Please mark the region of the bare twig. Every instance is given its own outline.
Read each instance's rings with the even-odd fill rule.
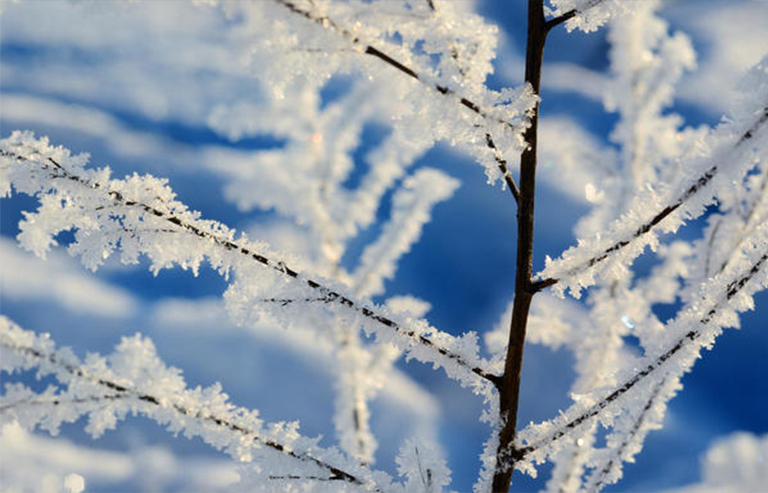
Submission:
[[[508,188],[519,207],[520,199],[520,191],[507,165],[507,161],[503,157],[500,151],[497,147],[490,133],[486,133],[486,145],[493,151],[495,160]]]
[[[604,2],[606,0],[591,0],[579,9],[573,9],[566,12],[557,17],[548,20],[545,24],[545,28],[547,32],[557,26],[577,16],[586,12]]]
[[[515,440],[523,351],[530,306],[534,292],[531,287],[534,229],[535,179],[537,160],[537,133],[539,106],[537,101],[529,125],[524,135],[527,146],[521,156],[520,187],[518,205],[518,228],[515,291],[505,365],[500,392],[500,418],[502,425],[500,432],[492,488],[494,492],[504,492],[508,491],[514,464],[508,460],[507,452]],[[532,87],[537,96],[540,92],[541,71],[544,49],[547,33],[543,9],[543,0],[528,0],[528,32],[526,52],[526,68],[525,79]]]

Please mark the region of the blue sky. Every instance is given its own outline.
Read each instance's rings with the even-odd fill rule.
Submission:
[[[197,9],[169,5],[154,16],[140,13],[137,7],[46,1],[4,5],[0,21],[0,137],[16,129],[29,129],[77,152],[90,152],[92,165],[110,164],[118,177],[135,171],[167,177],[180,199],[205,217],[284,241],[302,237],[284,233],[274,212],[242,212],[224,198],[224,179],[198,158],[212,145],[244,151],[280,144],[264,136],[233,143],[206,125],[216,105],[249,99],[256,90],[249,69],[224,56],[208,69],[191,55],[210,46],[226,49],[231,42],[218,33],[222,21],[209,19]],[[267,420],[299,420],[306,435],[326,435],[325,443],[333,443],[333,379],[323,359],[314,360],[280,335],[239,329],[226,319],[217,301],[228,284],[208,268],[195,278],[188,272],[167,269],[155,277],[143,265],[128,268],[112,262],[93,275],[59,250],[45,263],[12,249],[21,212],[35,206],[28,197],[14,197],[0,202],[2,312],[27,329],[52,332],[54,339],[79,351],[109,351],[122,337],[140,331],[152,337],[166,362],[182,369],[190,385],[220,382],[238,405],[258,407]],[[513,296],[515,208],[506,191],[486,185],[482,169],[444,144],[421,156],[415,167],[433,166],[462,181],[453,199],[437,206],[419,242],[400,261],[397,276],[387,284],[387,295],[412,294],[430,302],[429,322],[451,333],[492,330]],[[651,433],[636,463],[625,467],[625,479],[607,491],[659,491],[698,482],[701,455],[719,437],[738,431],[768,434],[768,371],[768,294],[756,296],[757,311],[744,314],[741,330],[728,330],[683,381],[685,388],[670,404],[665,429]],[[691,125],[719,123],[739,74],[768,49],[768,3],[678,0],[662,11],[672,27],[690,34],[698,54],[698,70],[685,77],[673,108]],[[393,472],[393,456],[402,439],[428,419],[439,419],[438,431],[453,472],[452,489],[469,492],[479,469],[478,455],[489,430],[478,419],[482,403],[437,372],[416,362],[398,367],[420,385],[411,404],[394,394],[374,401],[372,426],[382,437],[379,465]],[[605,112],[599,95],[608,67],[606,32],[569,34],[560,28],[548,41],[542,100],[543,119],[570,117],[605,147],[616,116]],[[526,350],[519,424],[548,418],[569,404],[567,393],[573,378],[571,354],[531,345]],[[563,194],[543,169],[538,200],[534,270],[542,268],[545,255],[555,256],[574,242],[572,227],[588,206],[578,194]],[[116,451],[156,448],[218,465],[218,456],[200,443],[173,438],[153,424],[137,418],[94,443],[75,425],[62,430],[66,439]],[[524,37],[523,2],[491,2],[480,2],[478,11],[500,25],[503,34],[492,87],[519,84]],[[342,262],[351,264],[381,228],[381,220],[352,242]],[[355,155],[358,167],[365,150],[375,146],[387,131],[370,124]],[[514,491],[536,491],[548,477],[545,466],[539,480],[516,478]],[[190,462],[179,461],[178,473],[163,484],[170,490],[183,491],[188,485],[181,479]],[[700,235],[700,221],[680,232],[688,239]],[[285,392],[312,375],[316,382],[300,391]],[[184,319],[184,311],[209,314],[205,320]],[[144,489],[134,476],[120,487]],[[387,195],[378,218],[387,218]]]

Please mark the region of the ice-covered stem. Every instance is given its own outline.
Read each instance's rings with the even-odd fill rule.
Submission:
[[[318,294],[317,299],[326,303],[339,305],[358,314],[374,323],[391,331],[399,337],[439,355],[446,358],[465,370],[497,386],[499,378],[485,369],[470,362],[463,356],[441,346],[416,330],[401,324],[362,302],[354,300],[338,291],[301,274],[289,266],[283,261],[268,257],[237,241],[216,233],[215,229],[210,230],[191,221],[142,202],[128,199],[116,190],[111,190],[104,184],[85,178],[67,170],[51,157],[38,154],[31,156],[22,155],[9,147],[2,147],[0,151],[0,157],[19,162],[40,166],[50,180],[63,180],[76,183],[88,189],[100,191],[116,205],[137,209],[161,221],[167,222],[172,231],[185,232],[213,244],[237,255],[241,255],[281,274],[307,287]],[[283,304],[289,304],[292,300],[274,300]],[[39,170],[29,169],[30,174]]]
[[[625,455],[630,445],[636,436],[640,433],[647,418],[658,398],[663,396],[662,391],[668,380],[664,379],[656,384],[652,392],[647,401],[635,418],[631,428],[619,445],[612,450],[610,456],[604,461],[598,464],[590,478],[585,491],[592,492],[598,492],[610,482],[609,476],[615,467],[621,467],[621,463],[625,460]]]
[[[708,190],[708,186],[717,175],[731,164],[730,162],[715,162],[697,177],[670,203],[661,208],[626,237],[622,238],[566,271],[567,277],[579,274],[600,264],[626,248],[645,238],[647,234],[653,231],[666,219],[697,196],[705,190]],[[733,145],[731,150],[739,150],[756,135],[768,122],[768,106],[761,109],[757,118],[751,126],[741,134]],[[535,282],[535,288],[542,289],[560,283],[562,279],[555,277],[548,277]],[[545,271],[551,270],[549,265]]]
[[[734,298],[764,269],[768,259],[768,253],[763,253],[748,269],[725,286],[725,294],[721,300],[707,312],[698,322],[698,327],[690,329],[666,349],[660,352],[654,357],[649,358],[649,362],[641,369],[626,379],[611,392],[578,415],[570,419],[557,429],[529,444],[521,447],[515,447],[510,454],[515,460],[522,460],[530,454],[563,438],[582,425],[599,416],[610,406],[648,378],[665,367],[670,360],[683,350],[700,340],[705,333],[705,329],[716,317],[721,310]]]
[[[522,151],[520,170],[520,187],[517,216],[517,251],[514,301],[504,371],[500,388],[500,418],[502,425],[500,432],[492,487],[494,492],[508,492],[515,459],[508,455],[515,438],[524,344],[531,300],[535,292],[531,287],[534,225],[535,179],[537,159],[537,130],[539,107],[538,100],[534,107],[529,126],[523,135],[528,146]],[[528,0],[528,26],[525,79],[538,97],[540,91],[541,70],[546,37],[548,32],[543,8],[543,0]]]
[[[456,96],[462,106],[485,119],[490,119],[496,123],[514,130],[514,128],[510,122],[493,116],[478,104],[467,98],[457,94],[449,87],[431,82],[428,78],[421,76],[414,70],[383,51],[365,42],[327,16],[317,14],[301,7],[291,0],[275,0],[278,4],[287,8],[292,12],[301,16],[340,35],[351,43],[363,53],[378,59],[408,76],[426,85],[442,96]]]
[[[365,42],[327,16],[317,14],[301,7],[295,2],[291,0],[273,0],[292,12],[340,35],[354,46],[362,53],[374,57],[405,75],[418,81],[431,89],[441,96],[456,97],[463,107],[485,119],[512,130],[516,130],[511,123],[492,115],[473,100],[459,94],[447,86],[436,83],[421,75],[415,70],[384,51]],[[485,133],[486,145],[493,152],[494,158],[508,188],[516,201],[519,202],[519,194],[517,186],[507,164],[490,133]],[[435,10],[434,4],[429,2],[430,10]]]
[[[55,399],[24,402],[18,402],[2,406],[0,412],[6,412],[18,406],[29,405],[51,405],[55,406],[80,403],[96,403],[100,401],[123,399],[136,401],[145,406],[171,412],[184,421],[190,420],[197,421],[207,427],[212,425],[221,430],[242,436],[242,439],[267,448],[287,457],[303,463],[311,464],[327,472],[328,476],[321,479],[328,481],[340,481],[361,486],[371,486],[369,482],[360,478],[355,475],[315,457],[309,453],[284,444],[272,438],[260,436],[259,432],[228,417],[215,414],[203,409],[195,409],[182,403],[174,402],[166,396],[153,394],[133,387],[126,378],[112,379],[94,374],[80,364],[74,364],[66,357],[55,351],[41,350],[42,344],[24,344],[19,341],[28,339],[29,332],[23,330],[5,317],[0,317],[0,348],[13,353],[25,361],[21,366],[26,369],[46,367],[45,372],[56,371],[58,381],[62,379],[61,374],[65,375],[69,385],[77,385],[77,381],[86,381],[104,389],[105,394],[71,399]]]

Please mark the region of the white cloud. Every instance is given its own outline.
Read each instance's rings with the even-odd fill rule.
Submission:
[[[84,481],[85,491],[91,491],[92,487],[114,491],[125,491],[125,484],[139,484],[143,491],[164,491],[171,485],[182,485],[180,490],[191,493],[195,491],[204,492],[221,491],[238,480],[235,464],[228,460],[202,457],[179,457],[165,447],[146,445],[135,445],[126,452],[119,452],[78,444],[64,438],[52,438],[27,432],[14,421],[0,428],[2,443],[0,466],[0,483],[5,491],[25,491],[40,493],[59,493],[65,490],[66,479],[80,475]]]
[[[692,33],[698,53],[698,68],[685,76],[680,83],[678,97],[684,101],[698,105],[701,109],[717,117],[729,108],[738,96],[737,85],[742,76],[768,52],[768,3],[762,1],[730,2],[709,2],[703,9],[700,2],[671,2],[667,13],[683,30]]]
[[[719,439],[712,445],[703,458],[701,468],[702,479],[700,483],[673,490],[669,490],[665,493],[735,493],[764,491],[768,481],[768,435],[758,436],[744,432],[737,432]]]
[[[110,285],[93,277],[72,258],[61,252],[55,251],[49,252],[47,260],[41,260],[21,250],[9,239],[2,237],[0,241],[0,290],[4,299],[11,300],[43,300],[56,303],[74,312],[80,312],[107,317],[125,318],[135,313],[138,303],[128,291]]]
[[[2,41],[5,49],[0,76],[4,90],[23,90],[138,113],[155,120],[163,119],[196,123],[204,122],[214,103],[221,103],[229,97],[258,93],[258,86],[242,56],[242,47],[248,44],[235,29],[227,29],[228,21],[219,10],[177,1],[133,2],[83,2],[47,1],[11,3],[3,14]],[[19,44],[32,53],[16,60],[13,55],[13,48]]]

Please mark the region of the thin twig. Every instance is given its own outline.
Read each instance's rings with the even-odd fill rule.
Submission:
[[[520,201],[520,191],[507,165],[507,161],[503,158],[501,153],[497,147],[490,133],[486,133],[486,145],[493,151],[495,160],[508,188],[510,191],[515,201],[519,207]]]
[[[573,9],[566,12],[557,17],[548,20],[545,24],[545,28],[547,32],[559,25],[577,16],[586,12],[604,2],[604,0],[592,0],[579,9]]]

